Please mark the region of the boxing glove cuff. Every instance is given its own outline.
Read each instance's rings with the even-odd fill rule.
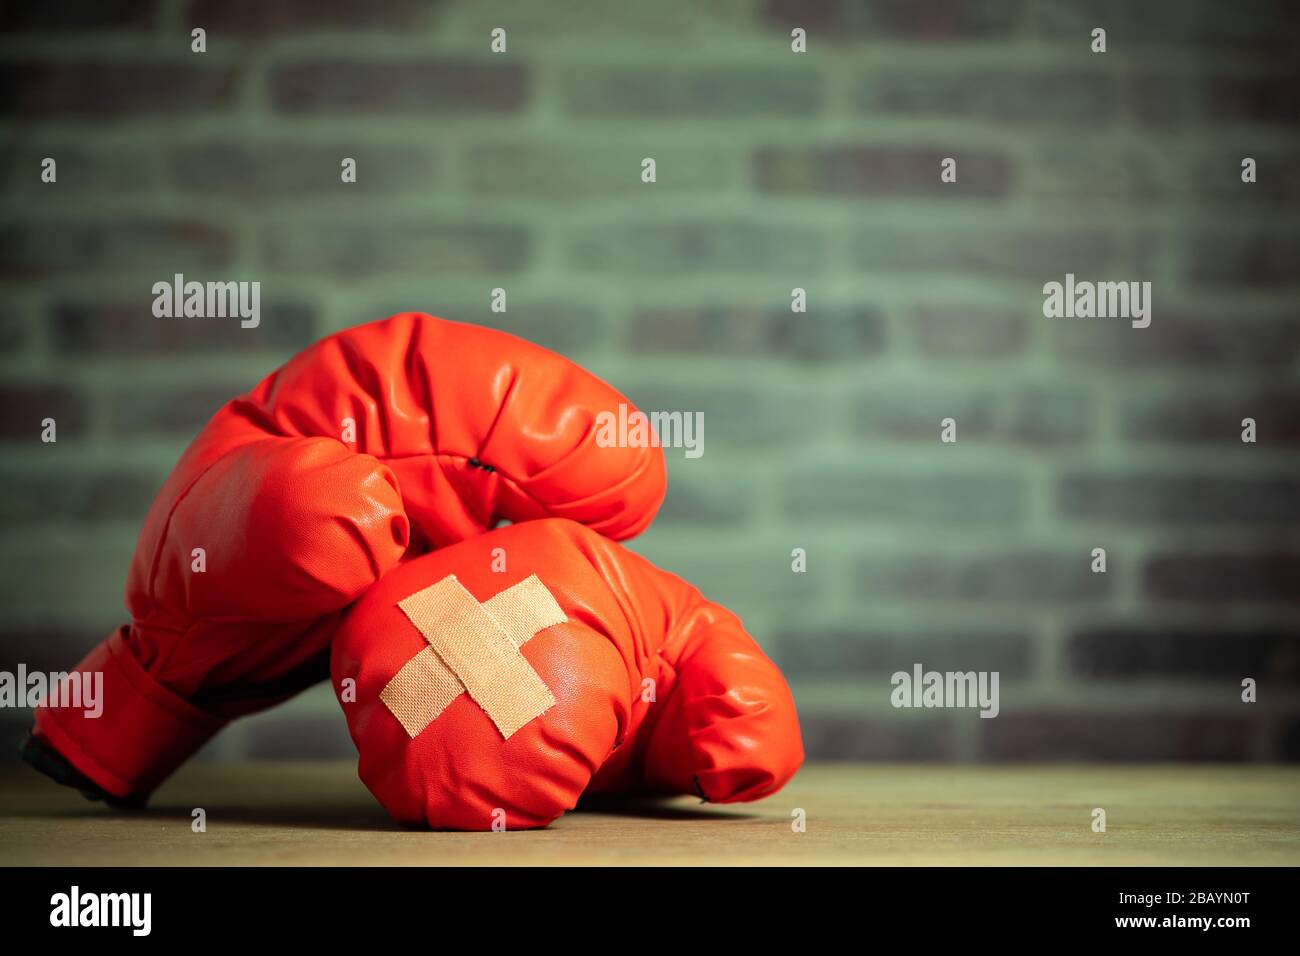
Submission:
[[[167,689],[148,675],[129,649],[120,630],[90,652],[77,668],[80,673],[103,673],[98,716],[89,716],[84,708],[39,706],[35,712],[35,737],[54,748],[73,767],[115,799],[126,801],[144,798],[227,722],[199,709]]]

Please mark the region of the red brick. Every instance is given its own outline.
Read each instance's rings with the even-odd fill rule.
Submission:
[[[1244,451],[1300,444],[1300,391],[1254,389],[1229,395],[1188,394],[1192,389],[1182,389],[1175,392],[1125,400],[1121,410],[1123,435],[1131,441],[1144,443],[1154,440],[1208,443],[1227,449],[1239,443]],[[1240,443],[1242,420],[1247,417],[1255,418],[1257,425],[1257,446]]]
[[[823,99],[821,79],[817,74],[797,66],[774,69],[766,66],[741,68],[725,67],[668,70],[635,68],[575,69],[564,77],[561,93],[563,103],[570,112],[583,116],[658,118],[707,117],[728,121],[764,116],[813,118],[819,110]]]
[[[1161,252],[1161,242],[1151,242],[1135,249],[1129,237],[1115,229],[1094,227],[1075,229],[1046,227],[1016,228],[1001,232],[969,227],[942,229],[918,219],[907,225],[870,225],[861,227],[850,239],[849,255],[858,266],[890,274],[935,271],[1028,279],[1038,285],[1050,278],[1062,279],[1068,271],[1081,277],[1119,269],[1138,276],[1146,272]]]
[[[1054,352],[1060,361],[1087,363],[1104,367],[1108,373],[1125,370],[1137,375],[1152,369],[1264,369],[1288,367],[1300,353],[1300,321],[1288,314],[1240,316],[1233,312],[1229,321],[1228,308],[1216,313],[1199,306],[1194,312],[1176,304],[1156,313],[1150,329],[1135,330],[1126,322],[1052,321],[1050,332]]]
[[[37,278],[56,275],[119,275],[127,269],[155,277],[153,281],[198,269],[221,267],[229,263],[233,250],[233,238],[227,230],[209,224],[179,220],[157,220],[117,219],[101,222],[61,221],[53,217],[27,222],[0,224],[0,278]]]
[[[240,74],[235,68],[200,65],[191,60],[172,62],[64,60],[12,60],[0,64],[0,115],[39,119],[68,118],[116,118],[127,114],[194,115],[231,106]]]
[[[771,193],[809,195],[823,194],[872,197],[908,196],[1003,197],[1008,193],[1013,176],[1011,160],[1003,154],[964,150],[960,147],[940,148],[897,147],[848,147],[817,149],[768,147],[759,150],[755,157],[758,188]],[[957,182],[944,184],[940,178],[942,161],[948,156],[957,160]]]
[[[438,218],[358,221],[355,217],[343,216],[336,221],[323,223],[301,218],[268,227],[265,232],[263,262],[284,271],[305,274],[325,274],[335,277],[409,273],[460,277],[467,273],[489,273],[496,276],[523,269],[532,253],[532,235],[523,228],[470,221],[450,222]]]
[[[800,713],[800,728],[807,757],[812,760],[881,761],[950,760],[954,755],[951,717],[931,711],[923,715],[908,713],[909,720],[893,720],[887,723],[876,718]]]
[[[782,484],[781,505],[786,516],[801,526],[816,520],[841,527],[850,521],[890,526],[905,525],[936,526],[977,525],[1011,527],[1020,520],[1027,503],[1028,488],[1024,478],[1009,471],[932,470],[914,471],[841,467],[805,462]]]
[[[394,193],[404,195],[426,193],[435,187],[437,161],[428,149],[406,146],[379,146],[364,142],[340,143],[332,147],[303,145],[297,141],[281,141],[233,144],[208,143],[180,150],[171,160],[172,175],[181,187],[203,194],[230,196],[260,202],[283,200],[301,202],[304,194],[318,193],[344,199]],[[357,162],[357,182],[345,184],[341,179],[343,158],[348,157]]]
[[[910,671],[918,660],[928,669],[947,671],[998,671],[1001,681],[1028,676],[1032,666],[1032,640],[1028,633],[977,627],[955,630],[912,624],[893,627],[881,625],[857,624],[828,628],[803,625],[782,629],[774,656],[782,671],[792,679],[874,675],[884,677],[900,670]],[[886,680],[874,685],[885,695],[890,688]]]
[[[319,30],[341,30],[352,31],[372,29],[394,30],[414,26],[419,22],[425,6],[415,0],[385,0],[373,3],[359,3],[353,0],[190,0],[186,22],[206,28],[210,34],[245,36],[262,36],[276,34],[299,35]]]
[[[91,630],[49,625],[25,626],[20,623],[8,623],[0,632],[0,671],[14,672],[19,663],[26,665],[28,671],[58,672],[67,670],[106,635]]]
[[[929,305],[916,308],[905,315],[903,321],[920,352],[930,356],[946,358],[973,358],[1011,356],[1024,351],[1028,335],[1028,321],[1024,314],[986,309],[938,305]]]
[[[1221,229],[1203,229],[1191,235],[1189,242],[1189,273],[1193,281],[1213,285],[1267,287],[1293,286],[1300,282],[1300,231],[1259,228],[1244,232]]]
[[[685,353],[695,355],[756,355],[777,358],[818,360],[848,360],[881,354],[886,344],[886,331],[881,313],[873,307],[817,307],[806,313],[791,313],[789,309],[716,306],[702,308],[642,311],[632,317],[630,346],[638,352]]]
[[[243,328],[238,319],[160,318],[153,316],[150,301],[143,297],[139,303],[109,302],[62,302],[53,308],[53,341],[58,353],[77,356],[161,357],[210,354],[224,352],[297,351],[316,339],[314,310],[307,305],[291,303],[263,303],[259,325],[255,328]]]
[[[1029,385],[1012,388],[965,388],[931,385],[912,387],[871,388],[853,402],[855,432],[868,437],[937,443],[943,418],[956,419],[958,443],[968,440],[1034,444],[1080,443],[1091,437],[1096,413],[1090,398],[1084,390]]]
[[[785,275],[795,279],[825,273],[833,244],[832,234],[813,227],[761,223],[728,217],[668,223],[645,223],[623,217],[615,223],[595,225],[578,231],[570,244],[570,258],[579,270],[607,273],[702,275],[761,274],[768,277]]]
[[[65,523],[93,523],[107,521],[141,521],[162,484],[163,476],[135,469],[121,467],[76,471],[64,467],[4,467],[0,474],[0,519],[7,525],[39,526],[54,521]]]
[[[1144,587],[1147,594],[1158,599],[1172,599],[1203,602],[1267,602],[1300,603],[1300,553],[1254,553],[1250,554],[1217,554],[1159,555],[1148,560],[1144,570]]]
[[[1300,477],[1284,474],[1258,472],[1249,476],[1198,474],[1190,471],[1113,474],[1083,471],[1064,474],[1058,487],[1062,513],[1069,518],[1122,522],[1127,525],[1150,524],[1267,526],[1300,521]]]
[[[910,119],[940,118],[1042,125],[1087,123],[1106,127],[1122,115],[1119,85],[1112,75],[1087,70],[1015,71],[995,70],[911,69],[907,71],[882,68],[867,73],[859,82],[855,98],[856,107],[864,114],[903,117]]]
[[[271,74],[271,98],[276,109],[291,113],[337,112],[342,113],[509,113],[522,109],[528,94],[528,75],[524,67],[514,63],[494,64],[471,61],[440,60],[388,61],[313,60],[276,67]]]
[[[150,27],[158,21],[159,0],[59,0],[59,2],[13,2],[0,7],[0,30],[7,32],[40,32],[117,29],[127,27]]]
[[[762,12],[764,19],[773,27],[787,33],[796,26],[810,31],[809,44],[847,39],[874,39],[883,37],[910,40],[944,40],[1008,36],[1018,32],[1027,0],[1001,0],[991,3],[980,0],[877,0],[869,4],[854,0],[765,0]]]
[[[74,388],[62,384],[6,382],[0,385],[0,439],[19,441],[37,444],[41,443],[42,420],[48,417],[56,420],[56,435],[58,439],[73,438],[85,433],[88,409],[86,397]]]
[[[1282,628],[1247,628],[1227,623],[1213,627],[1161,627],[1120,624],[1091,628],[1072,635],[1067,644],[1067,658],[1071,671],[1083,676],[1160,679],[1196,679],[1239,685],[1240,678],[1253,677],[1262,682],[1300,684],[1300,649],[1294,633]]]
[[[1300,121],[1300,73],[1293,70],[1252,76],[1224,74],[1211,77],[1204,81],[1204,94],[1206,98],[1206,118],[1215,123],[1241,122],[1286,124],[1292,126]]]
[[[1095,602],[1109,595],[1114,572],[1103,574],[1091,572],[1089,551],[1082,549],[1076,553],[1038,550],[984,551],[977,554],[910,554],[866,557],[856,565],[860,593],[878,600],[909,600],[930,603],[942,601],[1052,606],[1070,602]]]
[[[1039,711],[1011,713],[1004,694],[1002,713],[995,719],[977,721],[982,758],[993,761],[1239,761],[1253,758],[1255,741],[1268,732],[1261,717],[1202,714],[1159,714],[1143,713],[1101,714],[1087,711],[1075,712]]]
[[[218,385],[186,385],[169,388],[125,388],[112,390],[106,397],[106,427],[114,436],[131,437],[161,435],[172,437],[189,438],[198,433],[216,411],[233,398],[248,391],[256,382],[257,375],[250,375],[249,380]]]
[[[1181,51],[1200,46],[1215,51],[1279,52],[1294,47],[1300,24],[1300,8],[1290,0],[1252,0],[1245,4],[1220,3],[1215,0],[1151,0],[1135,3],[1125,0],[1071,0],[1067,3],[1038,3],[1034,9],[1034,20],[1040,35],[1055,42],[1079,42],[1080,36],[1089,41],[1091,30],[1098,25],[1107,27],[1113,53],[1140,47],[1145,55],[1153,55],[1153,46]]]

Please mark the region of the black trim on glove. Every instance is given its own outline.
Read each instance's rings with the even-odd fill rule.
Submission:
[[[146,797],[119,798],[108,793],[78,770],[50,745],[28,734],[19,749],[23,761],[61,785],[72,787],[82,793],[88,800],[101,801],[110,806],[121,809],[134,809],[144,806]]]

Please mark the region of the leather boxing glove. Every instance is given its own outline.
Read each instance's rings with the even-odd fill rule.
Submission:
[[[598,448],[593,421],[601,411],[615,412],[627,400],[594,376],[553,353],[501,332],[408,313],[341,332],[316,344],[218,411],[181,458],[146,517],[129,574],[125,600],[132,620],[91,652],[77,669],[103,673],[103,713],[96,720],[70,708],[39,707],[23,755],[57,780],[111,801],[136,804],[230,719],[268,706],[328,676],[328,644],[342,610],[402,559],[481,533],[499,524],[559,514],[616,538],[635,534],[650,522],[664,494],[665,472],[660,448]]]
[[[786,783],[802,763],[803,751],[793,698],[779,671],[749,636],[736,616],[702,597],[694,587],[574,521],[554,519],[507,527],[406,563],[389,573],[348,610],[332,642],[332,679],[357,747],[360,778],[398,822],[442,829],[516,829],[546,826],[586,794],[697,794],[709,802],[747,801],[770,795]]]

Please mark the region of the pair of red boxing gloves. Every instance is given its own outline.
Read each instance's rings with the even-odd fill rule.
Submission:
[[[558,355],[503,333],[408,312],[331,336],[308,349],[218,412],[183,455],[145,519],[125,592],[131,620],[85,657],[77,670],[103,673],[102,712],[40,706],[23,756],[54,779],[116,804],[138,804],[229,720],[271,706],[330,675],[360,755],[359,776],[398,822],[473,830],[545,826],[587,794],[696,794],[711,802],[749,801],[775,792],[795,773],[804,755],[788,685],[735,618],[684,582],[615,543],[647,528],[661,503],[667,479],[659,447],[602,447],[597,418],[629,402],[606,384]]]

